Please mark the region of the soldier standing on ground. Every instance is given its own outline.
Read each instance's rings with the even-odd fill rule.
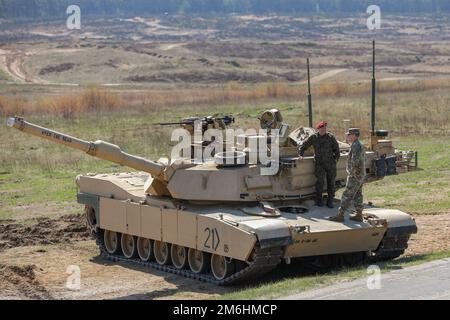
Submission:
[[[350,128],[346,134],[348,143],[351,143],[351,147],[347,164],[347,171],[348,175],[346,184],[346,188],[341,198],[341,204],[337,215],[329,218],[330,220],[342,222],[344,221],[345,213],[349,208],[352,202],[353,202],[356,211],[355,215],[350,217],[351,220],[359,221],[363,222],[363,200],[362,189],[366,171],[365,166],[365,151],[363,146],[359,140],[360,132],[359,128]]]
[[[316,128],[318,132],[308,138],[301,146],[299,152],[300,156],[303,157],[304,153],[310,146],[314,146],[315,158],[316,194],[316,204],[321,207],[323,206],[323,200],[322,196],[323,192],[324,178],[327,177],[327,194],[328,192],[327,205],[329,208],[333,208],[333,201],[335,192],[336,165],[340,156],[339,145],[335,137],[331,133],[327,132],[327,122],[322,121],[317,124]]]

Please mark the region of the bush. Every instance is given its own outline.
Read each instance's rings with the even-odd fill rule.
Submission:
[[[15,97],[5,97],[0,96],[0,115],[5,116],[37,114],[47,114],[58,115],[70,119],[84,112],[91,112],[108,111],[120,108],[126,105],[124,101],[119,95],[108,90],[96,87],[89,87],[80,94],[73,94],[56,97],[50,97],[42,98],[33,103],[23,98]]]

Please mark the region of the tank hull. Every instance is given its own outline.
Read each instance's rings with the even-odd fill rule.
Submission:
[[[84,204],[95,213],[95,221],[92,230],[104,255],[113,260],[124,260],[124,256],[104,249],[105,245],[103,236],[105,231],[160,243],[164,243],[171,247],[182,248],[184,252],[193,251],[201,252],[209,257],[220,257],[229,263],[233,260],[233,271],[223,277],[204,273],[193,273],[186,264],[182,269],[169,265],[137,258],[135,261],[149,266],[219,284],[230,284],[249,279],[255,273],[260,274],[271,270],[283,261],[289,262],[291,259],[363,253],[361,256],[372,258],[392,258],[402,253],[406,249],[409,236],[417,231],[415,222],[408,214],[395,210],[366,207],[364,213],[367,219],[363,222],[347,220],[343,223],[329,221],[327,217],[336,214],[339,200],[335,200],[335,209],[315,207],[312,200],[298,201],[280,201],[269,204],[278,214],[274,216],[266,212],[260,203],[246,203],[198,204],[178,201],[168,197],[153,197],[144,193],[141,185],[145,183],[146,175],[141,173],[127,173],[123,174],[80,176],[76,180],[79,187],[78,202]]]

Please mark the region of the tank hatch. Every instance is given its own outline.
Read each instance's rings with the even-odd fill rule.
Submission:
[[[281,214],[280,210],[275,207],[271,204],[267,202],[261,202],[259,206],[241,208],[241,210],[245,213],[249,215],[259,216],[266,217],[272,217],[276,218],[281,216]]]

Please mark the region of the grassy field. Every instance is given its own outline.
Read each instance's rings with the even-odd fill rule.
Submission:
[[[232,80],[244,83],[257,83],[271,81],[280,81],[294,83],[304,80],[306,72],[305,64],[307,56],[312,58],[313,75],[338,70],[345,79],[350,81],[369,79],[371,43],[367,36],[377,39],[377,54],[380,65],[379,76],[385,78],[426,78],[450,75],[448,64],[448,16],[383,16],[383,32],[368,34],[364,16],[356,15],[335,17],[323,15],[312,16],[292,15],[268,15],[262,16],[225,14],[220,16],[210,15],[205,16],[167,15],[136,17],[121,19],[112,17],[85,19],[82,32],[74,33],[67,32],[64,22],[54,21],[44,25],[38,23],[6,24],[0,32],[0,40],[9,64],[9,68],[18,82],[81,84],[167,84],[175,86],[198,84],[221,84]]]
[[[421,214],[436,214],[448,212],[450,205],[450,152],[450,136],[445,136],[425,137],[421,136],[400,138],[394,140],[399,148],[417,150],[419,154],[419,166],[421,170],[387,178],[381,181],[375,182],[365,187],[365,197],[367,201],[371,201],[375,204],[383,207],[396,208],[410,213]]]

